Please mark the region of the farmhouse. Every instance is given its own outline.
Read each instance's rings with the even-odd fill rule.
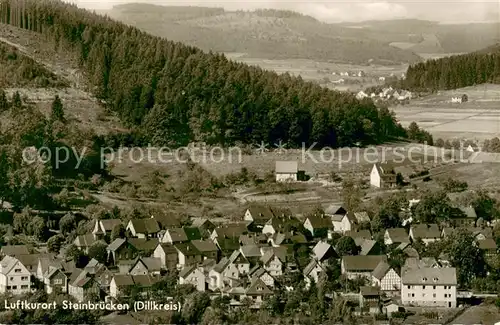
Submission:
[[[388,263],[384,262],[380,262],[372,273],[372,283],[376,286],[380,287],[381,291],[396,291],[400,290],[401,286],[401,279],[394,269],[390,267]]]
[[[468,102],[468,96],[465,94],[464,94],[460,96],[456,96],[452,97],[451,102],[454,103],[461,103]]]
[[[385,245],[389,245],[397,243],[398,244],[405,243],[409,243],[409,236],[404,228],[393,228],[389,229],[386,229],[384,236],[384,241]]]
[[[393,169],[387,165],[384,165],[377,163],[373,165],[373,167],[370,176],[370,185],[379,188],[390,188],[396,186],[396,174]]]
[[[346,277],[350,279],[354,279],[358,277],[364,277],[370,280],[373,272],[381,262],[387,262],[387,255],[374,255],[362,256],[358,255],[356,256],[344,256],[341,261],[341,271]]]
[[[296,182],[298,179],[298,162],[296,161],[277,161],[275,170],[276,176],[276,182],[285,182],[289,181]]]
[[[17,258],[9,256],[5,256],[0,263],[0,292],[5,293],[22,294],[30,291],[31,279],[31,273]]]
[[[439,228],[437,224],[420,224],[411,226],[409,233],[410,238],[415,242],[419,237],[426,245],[430,243],[441,239],[441,234]]]

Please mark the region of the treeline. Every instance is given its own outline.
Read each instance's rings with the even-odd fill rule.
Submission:
[[[274,143],[280,140],[292,146],[301,146],[303,142],[327,145],[334,147],[347,146],[357,142],[369,143],[380,142],[395,136],[405,136],[404,131],[387,109],[379,109],[369,100],[360,102],[350,94],[332,91],[289,75],[281,75],[227,60],[223,55],[203,52],[197,49],[149,35],[136,29],[59,1],[43,1],[28,0],[22,1],[11,0],[2,2],[0,21],[35,31],[42,32],[54,46],[74,51],[79,57],[81,65],[95,87],[95,94],[108,102],[110,107],[128,124],[139,129],[151,143],[158,145],[184,145],[192,141],[204,141],[210,144],[254,143],[259,142]]]
[[[419,91],[430,91],[454,89],[486,83],[500,83],[500,53],[481,53],[477,52],[463,55],[459,55],[433,60],[429,60],[409,67],[406,75],[406,80],[402,81],[403,87]]]

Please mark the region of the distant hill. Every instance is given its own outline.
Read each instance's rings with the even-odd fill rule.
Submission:
[[[366,37],[388,42],[392,42],[392,45],[419,53],[462,53],[473,52],[495,44],[500,41],[500,23],[445,24],[430,21],[409,19],[402,19],[400,20],[378,21],[369,21],[358,23],[349,23],[337,24],[340,26],[355,28],[364,31]]]
[[[322,23],[312,17],[291,11],[273,10],[259,10],[252,12],[230,12],[220,8],[186,7],[171,7],[146,4],[128,4],[116,6],[107,14],[111,17],[140,28],[152,34],[207,50],[219,52],[231,52],[246,53],[250,56],[273,59],[298,58],[361,64],[370,62],[386,64],[412,63],[421,60],[419,56],[410,51],[391,46],[389,41],[367,36],[367,31],[338,25]]]

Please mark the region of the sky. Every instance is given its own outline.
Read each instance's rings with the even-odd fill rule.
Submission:
[[[216,0],[101,0],[66,0],[75,3],[82,8],[102,10],[111,9],[113,5],[124,3],[149,3],[161,5],[222,7],[228,10],[251,10],[259,8],[267,8],[292,10],[309,15],[326,22],[333,22],[414,18],[438,21],[446,23],[463,22],[500,21],[500,0],[442,0],[438,1],[428,0],[413,1],[409,0],[389,0],[383,1],[355,0],[349,1],[325,0],[321,1],[311,0],[248,0],[244,1]]]

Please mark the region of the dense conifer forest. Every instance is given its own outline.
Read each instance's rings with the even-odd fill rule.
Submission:
[[[70,51],[78,55],[82,69],[90,79],[96,95],[103,100],[130,126],[139,130],[154,145],[184,145],[191,141],[204,141],[210,144],[254,143],[259,142],[274,143],[280,140],[293,146],[316,142],[334,147],[344,146],[359,142],[369,143],[380,142],[395,136],[405,136],[406,132],[387,109],[379,109],[369,100],[359,102],[353,95],[329,90],[286,74],[281,76],[275,73],[231,61],[219,54],[205,53],[197,49],[149,35],[136,29],[57,0],[3,0],[0,9],[0,21],[9,24],[43,34],[47,42],[64,51]]]
[[[487,50],[463,55],[458,55],[436,60],[430,60],[425,62],[410,66],[407,72],[406,79],[403,83],[405,87],[416,90],[429,91],[454,89],[486,83],[500,83],[500,53],[498,47],[492,47]]]

